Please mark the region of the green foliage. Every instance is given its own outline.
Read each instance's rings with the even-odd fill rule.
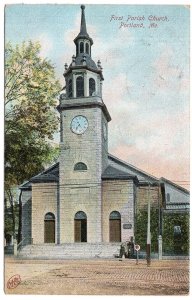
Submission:
[[[7,234],[12,235],[14,234],[14,227],[18,228],[19,216],[19,208],[18,203],[14,203],[14,209],[13,207],[14,211],[15,218],[14,222],[15,220],[15,226],[13,226],[13,216],[11,210],[12,209],[5,209],[5,216],[4,221],[5,219],[4,226],[4,235],[6,236]]]
[[[37,132],[40,137],[47,137],[52,138],[52,134],[56,131],[58,125],[58,121],[55,114],[54,109],[56,105],[56,96],[60,88],[59,82],[55,79],[54,68],[48,60],[40,58],[40,44],[29,42],[28,44],[24,43],[19,47],[18,44],[14,49],[9,42],[6,46],[5,63],[5,102],[6,108],[5,112],[6,126],[6,131],[15,131],[15,121],[20,126],[27,127],[28,131],[32,130]]]
[[[146,251],[147,235],[147,223],[148,215],[147,210],[141,210],[137,212],[136,219],[135,241],[135,242],[140,245],[141,249],[141,251]],[[158,210],[154,208],[151,208],[151,212],[150,216],[151,222],[150,221],[151,227],[151,252],[157,252],[158,250]]]
[[[187,213],[180,214],[182,213],[169,213],[163,214],[163,230],[162,235],[163,253],[166,255],[189,255],[189,213],[185,212]],[[141,251],[146,251],[147,231],[147,210],[142,210],[137,212],[136,221],[135,242],[141,246]],[[152,207],[151,212],[151,252],[158,252],[158,210]],[[174,226],[181,226],[181,235],[179,238],[174,236]]]
[[[56,109],[57,102],[56,97],[61,89],[59,82],[55,77],[54,67],[48,59],[43,59],[40,55],[40,44],[29,41],[28,43],[23,43],[14,47],[9,42],[5,48],[5,196],[9,200],[12,214],[12,230],[14,233],[14,228],[17,221],[17,212],[14,204],[13,187],[19,185],[24,181],[28,179],[44,169],[44,166],[50,162],[55,160],[58,155],[58,148],[52,147],[50,143],[54,133],[58,130],[58,119]],[[10,220],[5,220],[5,224],[10,230]]]
[[[5,215],[4,230],[4,234],[5,236],[9,234],[9,235],[13,235],[13,219],[11,214],[6,214],[6,213],[5,211]]]
[[[56,104],[56,97],[61,88],[59,82],[55,79],[54,68],[52,64],[46,59],[41,58],[40,53],[40,43],[34,43],[30,42],[13,47],[9,42],[6,46],[5,55],[5,147],[6,145],[5,158],[6,165],[5,174],[6,185],[10,186],[14,184],[19,184],[43,169],[44,164],[51,159],[52,151],[55,156],[55,149],[50,145],[49,140],[53,138],[53,135],[58,128],[58,119],[55,108]]]
[[[173,214],[164,214],[163,219],[163,252],[166,254],[171,254],[175,253],[182,254],[189,254],[189,213],[185,213],[181,214],[177,213]],[[181,236],[178,238],[174,237],[174,226],[180,226],[181,228]]]

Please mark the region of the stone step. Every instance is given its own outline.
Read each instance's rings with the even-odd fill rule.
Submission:
[[[21,257],[27,257],[36,258],[40,257],[49,258],[64,258],[83,257],[81,258],[90,257],[111,257],[111,258],[119,254],[120,243],[101,243],[97,244],[85,243],[73,243],[69,244],[64,244],[56,245],[50,244],[28,245],[24,247],[19,251],[18,256]]]

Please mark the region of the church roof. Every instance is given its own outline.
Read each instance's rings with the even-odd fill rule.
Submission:
[[[49,173],[47,174],[42,174],[35,176],[29,180],[31,181],[29,182],[36,183],[51,182],[58,182],[59,180],[59,178],[53,174],[49,174]]]
[[[105,180],[111,179],[112,180],[126,180],[131,179],[135,181],[140,184],[150,183],[151,184],[167,183],[167,184],[171,185],[187,194],[189,194],[188,190],[182,187],[163,177],[159,179],[145,172],[130,164],[119,159],[112,155],[108,154],[109,164],[105,170],[102,175],[102,179]],[[55,182],[59,182],[59,161],[53,165],[37,175],[31,178],[31,179],[20,186],[20,189],[25,190],[31,189],[32,183]]]
[[[113,166],[118,169],[128,173],[133,176],[137,176],[138,179],[140,183],[148,183],[150,182],[152,184],[159,183],[159,179],[154,176],[151,175],[130,164],[124,161],[123,161],[116,157],[110,154],[108,155],[109,163],[109,164]]]
[[[32,182],[28,181],[19,186],[20,189],[22,190],[26,190],[31,189],[31,183]]]
[[[84,55],[86,54],[81,54],[83,55],[78,55],[75,59],[75,65],[78,66],[85,66],[84,63],[83,65],[84,60],[83,56],[86,56],[86,65],[88,67],[94,71],[97,70],[95,71],[99,71],[99,70],[96,65],[96,64],[88,54]],[[72,65],[73,64],[69,65],[72,66]]]
[[[43,170],[42,174],[49,174],[47,173],[52,174],[53,174],[58,177],[59,177],[59,162],[56,163],[48,168],[44,171]]]
[[[160,180],[162,182],[172,186],[176,188],[177,189],[178,189],[185,193],[190,194],[190,192],[186,189],[182,187],[167,179],[163,177],[161,177]]]
[[[20,189],[24,190],[27,189],[31,189],[32,183],[36,183],[51,182],[58,182],[59,180],[59,164],[57,161],[57,163],[48,168],[42,172],[33,177],[28,181],[20,186]]]
[[[117,179],[126,180],[128,179],[137,180],[137,177],[131,174],[130,174],[127,172],[122,171],[114,167],[110,166],[108,166],[105,170],[102,175],[102,179],[104,180],[109,179]]]

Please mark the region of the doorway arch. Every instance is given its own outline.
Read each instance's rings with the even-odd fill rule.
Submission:
[[[55,215],[52,213],[50,212],[46,214],[44,220],[44,243],[55,243]]]
[[[121,214],[117,211],[113,211],[110,213],[109,220],[109,241],[112,242],[121,242]]]
[[[79,211],[75,214],[74,221],[74,238],[75,242],[87,242],[87,217],[84,211]]]

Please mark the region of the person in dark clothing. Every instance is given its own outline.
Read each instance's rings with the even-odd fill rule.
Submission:
[[[132,239],[128,242],[127,246],[128,250],[128,258],[133,258],[134,256],[134,246],[133,237],[130,238]]]
[[[122,259],[124,255],[125,258],[126,254],[126,244],[124,243],[122,243],[120,247],[120,253],[119,257]]]

